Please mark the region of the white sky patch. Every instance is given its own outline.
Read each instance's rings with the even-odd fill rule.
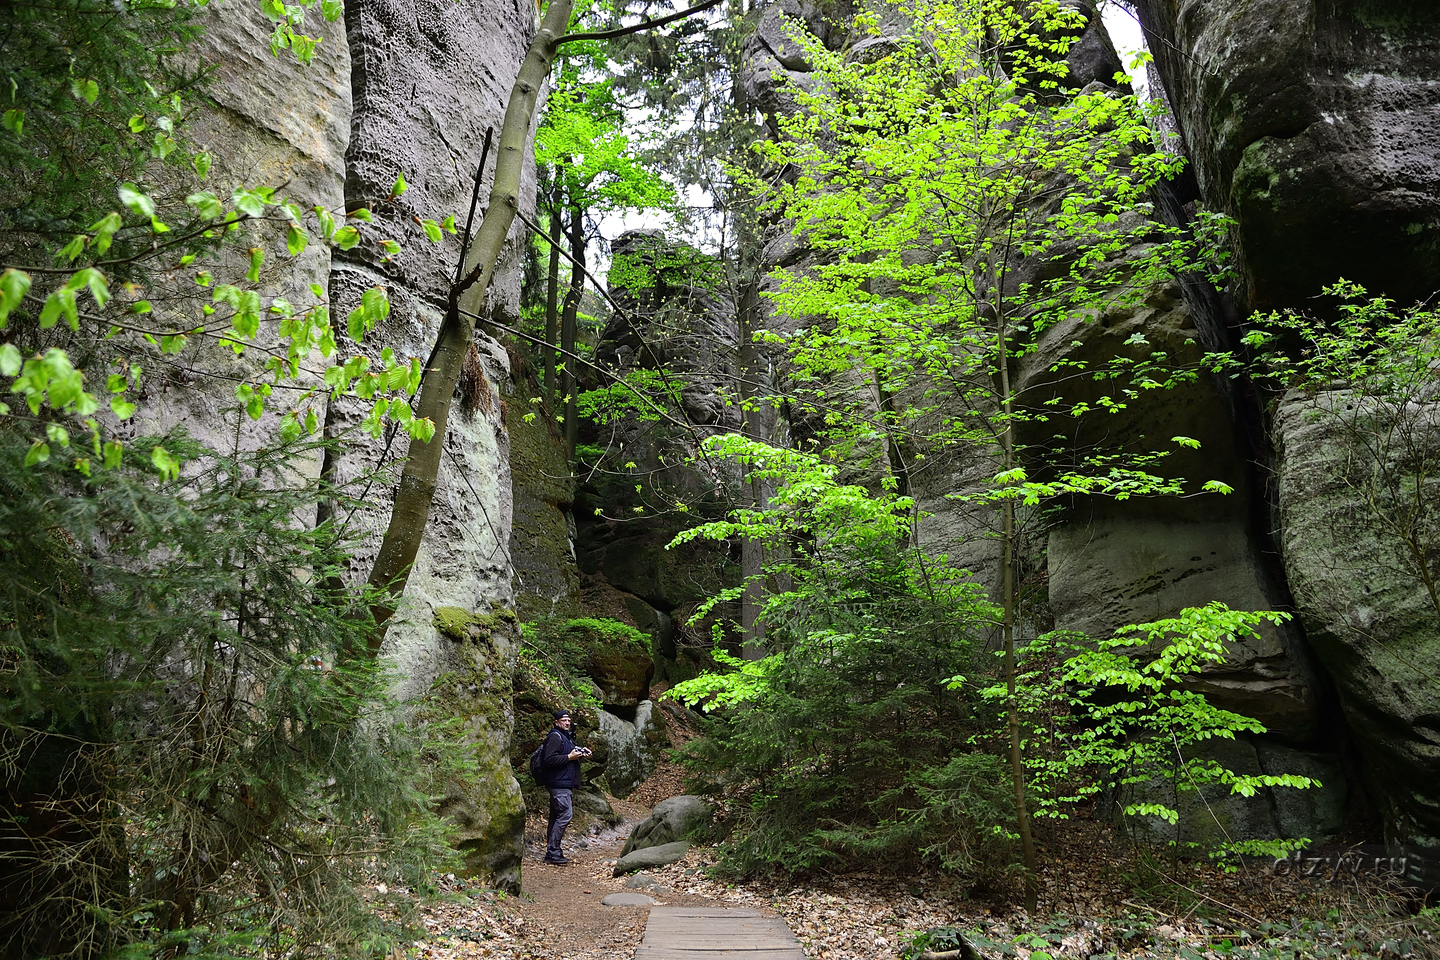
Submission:
[[[1142,101],[1148,98],[1148,77],[1143,67],[1136,69],[1132,65],[1137,54],[1146,50],[1143,33],[1139,24],[1129,7],[1115,2],[1104,3],[1101,10],[1102,20],[1119,54],[1122,65],[1131,78],[1137,95]]]

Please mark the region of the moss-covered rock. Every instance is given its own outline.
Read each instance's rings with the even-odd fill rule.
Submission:
[[[1425,883],[1440,883],[1440,791],[1440,688],[1434,678],[1440,658],[1440,616],[1394,522],[1403,509],[1385,483],[1422,503],[1440,503],[1440,482],[1428,466],[1418,475],[1414,464],[1426,462],[1419,451],[1440,449],[1440,408],[1416,402],[1402,421],[1347,391],[1327,391],[1313,396],[1292,392],[1278,406],[1273,426],[1279,454],[1278,499],[1284,561],[1299,615],[1316,654],[1332,678],[1347,723],[1364,755],[1363,771],[1380,800],[1389,839],[1417,849],[1411,870],[1426,869]],[[1420,532],[1432,546],[1438,537],[1432,519]]]
[[[598,700],[607,706],[623,708],[634,707],[647,697],[654,669],[650,638],[632,626],[615,620],[594,618],[542,621],[532,626],[533,646],[559,662],[572,678],[582,676],[589,678],[598,689]]]
[[[496,887],[518,892],[525,812],[524,802],[510,763],[509,750],[514,730],[513,689],[517,621],[513,611],[506,609],[479,615],[458,607],[440,607],[433,613],[433,627],[444,639],[443,660],[448,669],[437,678],[419,704],[420,713],[428,722],[443,723],[448,735],[462,740],[468,762],[464,769],[441,771],[439,812],[455,824],[457,845],[463,853],[466,872]]]
[[[575,482],[552,417],[543,415],[529,398],[541,396],[541,387],[527,375],[504,404],[504,421],[511,442],[509,451],[514,503],[509,549],[516,582],[515,605],[524,619],[580,615],[580,587],[572,544],[574,532],[571,513]]]
[[[1397,0],[1185,0],[1142,0],[1135,4],[1206,206],[1234,216],[1239,266],[1254,308],[1300,307],[1340,275],[1406,303],[1430,297],[1440,265],[1440,156],[1433,147],[1440,123],[1440,6]]]

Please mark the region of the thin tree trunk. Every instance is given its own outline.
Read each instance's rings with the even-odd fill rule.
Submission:
[[[556,398],[556,349],[558,326],[558,301],[560,250],[562,228],[560,210],[561,191],[557,183],[553,188],[550,207],[549,241],[550,247],[547,277],[545,344],[543,349],[544,361],[544,395],[548,404],[553,408]]]
[[[754,271],[749,269],[742,241],[742,252],[740,257],[742,290],[738,302],[738,364],[740,379],[742,434],[751,439],[770,441],[769,420],[756,405],[763,360],[754,341],[760,306],[757,280]],[[759,660],[765,656],[765,623],[760,617],[765,595],[765,545],[757,539],[743,538],[741,552],[741,571],[743,590],[741,599],[742,655],[745,660]],[[768,497],[763,480],[753,479],[748,484],[749,508],[762,511],[768,504]]]
[[[412,439],[389,523],[368,582],[382,597],[370,607],[377,626],[368,643],[368,655],[377,654],[406,583],[427,525],[447,433],[448,415],[456,383],[475,329],[472,317],[484,312],[489,286],[519,206],[523,163],[529,151],[529,134],[538,98],[572,14],[573,0],[550,0],[539,28],[530,45],[507,104],[489,202],[477,234],[465,256],[464,280],[453,289],[435,348],[434,366],[424,375],[415,416],[432,420],[435,430],[430,442]]]
[[[1038,867],[1027,806],[1025,769],[1023,761],[1016,686],[1015,631],[1018,587],[1016,580],[1018,533],[1013,498],[1003,500],[1002,521],[1002,630],[1004,649],[1004,671],[1006,684],[1010,764],[1018,827],[1025,867],[1026,910],[1033,914],[1038,904]],[[999,285],[998,278],[995,287],[997,303],[997,358],[1001,385],[1003,469],[1007,474],[1015,468],[1016,462],[1012,417],[1013,407],[1008,366],[1008,349],[1003,305],[999,303]]]
[[[565,298],[561,321],[562,350],[565,356],[563,385],[564,401],[564,433],[567,457],[574,460],[578,433],[578,419],[576,397],[578,382],[576,366],[572,358],[576,352],[578,312],[584,286],[585,243],[583,211],[575,201],[570,208],[569,239],[572,262],[570,284]]]

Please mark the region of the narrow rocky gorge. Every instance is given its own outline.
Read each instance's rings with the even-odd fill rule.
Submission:
[[[1226,801],[1225,825],[1245,837],[1329,836],[1379,823],[1385,840],[1414,851],[1415,880],[1440,881],[1440,631],[1421,584],[1376,561],[1387,539],[1336,478],[1353,450],[1314,418],[1315,398],[1271,395],[1205,377],[1127,414],[1126,429],[1199,438],[1203,451],[1176,459],[1182,476],[1224,480],[1234,495],[1112,510],[1101,504],[1079,506],[1032,548],[1031,564],[1045,584],[1046,624],[1096,635],[1215,599],[1238,609],[1294,610],[1296,619],[1230,651],[1230,662],[1198,684],[1218,704],[1262,720],[1270,733],[1225,746],[1227,762],[1242,772],[1300,771],[1325,783],[1300,797]],[[1137,332],[1181,357],[1237,345],[1251,310],[1308,309],[1322,286],[1343,275],[1404,304],[1433,295],[1440,275],[1440,13],[1398,0],[1226,3],[1221,0],[1137,0],[1135,5],[1192,174],[1157,208],[1182,224],[1201,206],[1233,216],[1239,279],[1223,291],[1182,283],[1151,291],[1144,303],[1053,334],[1019,378],[1041,390],[1049,361],[1110,353]],[[511,766],[536,733],[516,718],[518,617],[607,616],[637,627],[655,649],[591,671],[603,706],[590,720],[609,748],[608,790],[622,796],[654,765],[661,711],[647,699],[650,676],[626,689],[613,685],[648,666],[660,680],[688,674],[687,644],[708,647],[708,633],[686,623],[696,604],[738,580],[738,558],[708,546],[666,550],[680,519],[627,520],[649,495],[600,474],[572,478],[553,424],[526,416],[536,377],[515,347],[479,325],[423,548],[386,648],[402,680],[399,692],[461,717],[478,761],[478,780],[451,783],[445,806],[460,826],[470,869],[510,888],[518,884],[525,803]],[[374,211],[378,234],[403,242],[394,258],[370,241],[331,259],[319,243],[272,287],[299,303],[318,282],[341,315],[371,286],[384,286],[394,306],[376,342],[423,361],[436,334],[460,244],[451,234],[432,245],[416,220],[464,214],[486,130],[497,126],[537,14],[520,0],[352,0],[307,68],[272,59],[247,7],[214,6],[200,56],[218,70],[214,105],[195,121],[193,135],[247,179],[280,184],[302,202]],[[601,338],[600,362],[682,372],[693,436],[630,424],[590,442],[618,442],[669,491],[718,512],[714,490],[725,478],[684,464],[699,437],[736,428],[740,416],[708,369],[735,363],[734,302],[706,289],[627,298]],[[762,6],[745,48],[745,88],[771,124],[814,78],[793,30],[860,60],[887,40],[851,33],[849,4],[783,0]],[[995,555],[945,495],[978,479],[975,463],[937,461],[912,488],[928,518],[921,535],[989,578]],[[1119,62],[1093,6],[1074,0],[1091,19],[1070,60],[1075,83],[1110,85]],[[178,391],[164,416],[186,420],[201,438],[228,438],[249,425],[220,413],[221,400]],[[490,318],[512,326],[521,315],[520,226],[490,296]],[[354,443],[343,458],[305,466],[345,479],[402,456],[402,440]],[[361,577],[373,556],[394,489],[379,481],[353,521],[374,533],[353,562]],[[777,227],[763,249],[764,266],[793,265],[812,255]],[[327,434],[352,431],[366,411],[344,400],[323,412]],[[650,234],[630,234],[616,254],[664,242]],[[782,430],[806,434],[800,413]],[[391,197],[397,173],[410,189]]]

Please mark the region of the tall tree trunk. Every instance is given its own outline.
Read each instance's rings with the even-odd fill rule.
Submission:
[[[556,398],[556,350],[558,327],[558,301],[560,250],[562,225],[560,207],[561,192],[558,183],[553,186],[550,207],[549,239],[550,248],[547,275],[545,344],[543,348],[544,360],[544,394],[547,403],[553,408]]]
[[[437,341],[434,363],[423,378],[415,416],[432,420],[436,431],[429,442],[412,438],[389,523],[368,582],[382,597],[370,607],[377,626],[368,643],[368,655],[377,654],[406,583],[427,525],[447,433],[449,410],[461,367],[474,333],[474,317],[484,311],[488,289],[519,206],[523,163],[529,151],[529,133],[538,98],[572,14],[573,0],[550,0],[539,28],[530,45],[507,104],[489,201],[481,225],[465,257],[464,281],[453,288]]]
[[[1026,910],[1033,914],[1038,904],[1038,867],[1027,804],[1026,776],[1021,747],[1021,735],[1016,687],[1015,626],[1018,603],[1018,586],[1016,574],[1019,536],[1013,499],[1005,498],[1002,509],[1002,633],[1004,649],[1004,670],[1007,693],[1007,711],[1010,763],[1017,820],[1025,868]],[[999,371],[1003,423],[1001,433],[1004,472],[1009,473],[1016,465],[1013,423],[1013,403],[1008,365],[1008,348],[1004,307],[1000,300],[1001,282],[997,276],[995,282],[997,317],[997,340],[996,355]]]
[[[754,334],[758,325],[760,308],[757,275],[749,265],[742,240],[740,268],[741,295],[738,299],[738,364],[740,387],[742,434],[749,438],[768,442],[771,438],[770,419],[757,403],[764,371],[764,360],[754,341]],[[745,660],[759,660],[765,656],[765,623],[760,617],[765,595],[765,545],[757,539],[743,538],[741,552],[741,571],[743,590],[741,599],[742,655]],[[769,504],[765,481],[753,478],[748,484],[748,507],[763,511]]]
[[[566,294],[561,321],[562,352],[565,358],[563,383],[564,403],[564,433],[567,458],[574,459],[578,434],[578,419],[576,397],[578,381],[575,361],[579,305],[583,294],[585,257],[584,214],[577,201],[572,200],[569,215],[569,239],[572,262],[569,287]]]

